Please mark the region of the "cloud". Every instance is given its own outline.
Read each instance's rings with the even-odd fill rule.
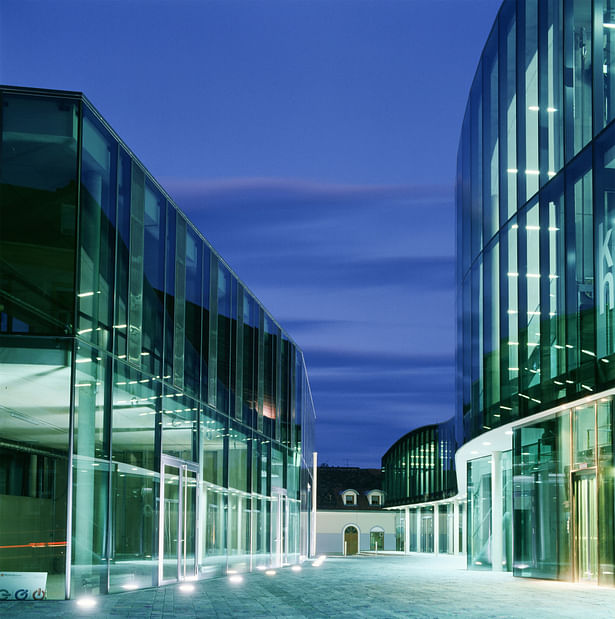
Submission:
[[[287,215],[289,211],[295,210],[297,216],[312,217],[314,212],[299,211],[296,207],[310,205],[316,210],[323,204],[352,207],[361,204],[379,202],[398,202],[408,204],[435,204],[453,201],[453,184],[429,185],[360,185],[319,182],[299,179],[265,178],[197,179],[166,178],[162,177],[161,183],[171,196],[177,196],[180,209],[182,199],[201,201],[202,208],[209,208],[213,206],[234,207],[243,207],[246,203],[263,205],[277,213],[281,208]]]

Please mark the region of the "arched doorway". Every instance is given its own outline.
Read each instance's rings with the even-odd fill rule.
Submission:
[[[344,531],[344,555],[353,555],[358,553],[359,547],[359,536],[358,531],[356,527],[351,525],[347,527]]]
[[[378,526],[374,526],[370,531],[370,551],[377,551],[384,549],[384,529]]]

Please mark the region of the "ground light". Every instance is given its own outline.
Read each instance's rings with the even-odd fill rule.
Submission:
[[[243,578],[241,575],[237,574],[234,574],[229,577],[229,581],[235,584],[237,584],[243,582]]]
[[[265,571],[265,574],[269,576],[273,576],[276,575],[276,571],[272,569],[270,569]]]
[[[193,584],[189,583],[184,583],[179,586],[180,591],[184,592],[185,593],[190,593],[194,591],[195,590],[195,586]]]
[[[87,596],[88,597],[83,597],[78,599],[76,603],[80,607],[86,609],[90,609],[94,608],[97,604],[97,600],[93,597]]]
[[[138,589],[138,585],[133,583],[127,583],[121,586],[125,590],[134,590]]]
[[[294,572],[298,572],[302,570],[301,566],[299,565],[293,565],[291,568],[292,571]]]

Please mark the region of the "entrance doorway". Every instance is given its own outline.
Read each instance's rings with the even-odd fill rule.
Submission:
[[[358,553],[358,537],[359,539],[357,527],[352,526],[348,526],[344,531],[344,555],[354,555]]]
[[[161,465],[162,473],[160,486],[159,561],[159,583],[164,584],[186,579],[196,576],[196,526],[197,486],[198,470],[197,465],[163,455]]]
[[[592,469],[572,473],[572,482],[574,517],[574,535],[575,579],[580,582],[597,582],[598,571],[597,567],[597,537],[596,472]]]

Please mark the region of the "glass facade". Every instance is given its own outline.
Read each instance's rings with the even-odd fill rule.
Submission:
[[[222,575],[229,569],[248,570],[259,564],[295,563],[308,553],[314,410],[302,353],[200,234],[83,96],[76,93],[3,88],[0,92],[0,511],[0,571],[46,571],[48,598],[121,591],[189,578]]]
[[[615,388],[615,210],[615,127],[613,110],[615,7],[610,0],[504,0],[479,63],[466,108],[458,154],[457,191],[457,347],[458,429],[467,463],[467,532],[468,566],[497,568],[494,557],[518,576],[594,582],[613,585],[613,437],[612,398]]]
[[[507,0],[502,6],[486,46],[470,94],[462,132],[458,161],[457,215],[458,237],[459,411],[465,442],[491,429],[615,385],[614,329],[615,293],[613,262],[612,171],[615,165],[615,125],[611,126],[611,85],[615,72],[610,53],[613,28],[609,3],[562,0]]]
[[[454,418],[444,423],[422,427],[410,432],[397,441],[382,458],[382,465],[384,476],[385,507],[445,499],[457,493],[454,459],[456,447],[454,432]]]

